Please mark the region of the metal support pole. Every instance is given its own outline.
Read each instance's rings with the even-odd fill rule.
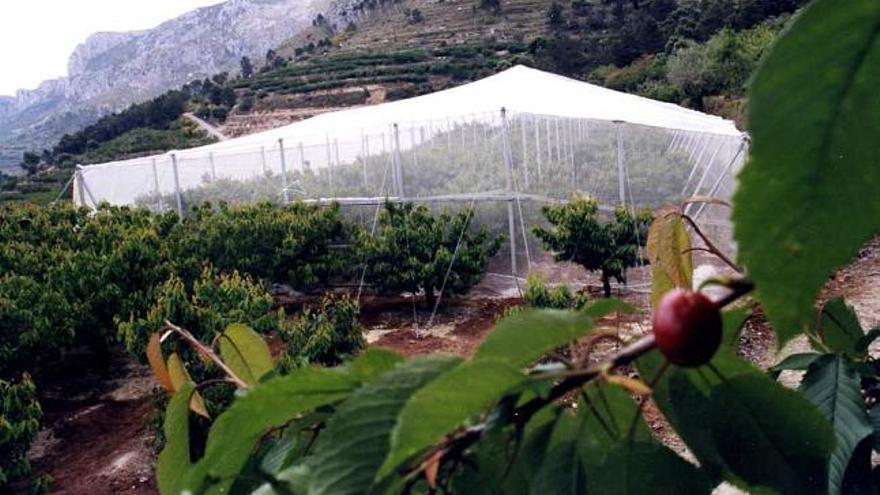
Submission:
[[[83,165],[76,165],[76,170],[75,174],[76,178],[76,197],[74,203],[77,206],[86,206],[83,176],[81,170]]]
[[[545,117],[545,128],[547,155],[547,160],[548,164],[552,164],[553,159],[552,156],[552,140],[550,122],[549,117]]]
[[[283,141],[283,138],[279,138],[278,143],[280,160],[281,172],[282,196],[283,203],[286,204],[289,202],[289,195],[287,179],[287,170],[285,153]]]
[[[614,121],[616,128],[617,158],[619,185],[619,196],[620,206],[626,206],[625,174],[625,162],[622,137],[621,127],[623,123],[622,121]]]
[[[393,124],[394,140],[393,162],[394,166],[394,178],[396,194],[401,199],[405,198],[405,196],[401,158],[400,146],[399,125],[397,123]]]
[[[178,163],[177,159],[176,154],[172,153],[171,158],[174,182],[175,192],[176,206],[180,221],[183,222],[183,211],[182,198],[179,178]]]
[[[521,123],[520,129],[521,129],[522,152],[521,155],[522,159],[522,163],[524,178],[524,189],[529,190],[530,186],[530,182],[528,162],[527,136],[526,133],[526,123],[524,115],[520,121]]]
[[[214,157],[213,152],[209,152],[209,160],[211,171],[211,176],[212,182],[217,180],[216,179],[216,173]]]
[[[513,166],[509,151],[507,130],[506,109],[502,107],[501,114],[503,130],[502,143],[502,151],[507,170],[506,181],[506,189],[509,194],[513,195],[514,191],[513,182]],[[509,235],[511,266],[511,273],[515,278],[518,274],[516,255],[516,239],[514,209],[513,201],[509,200],[507,204]]]
[[[364,134],[362,130],[363,142],[363,171],[364,187],[366,191],[369,188],[368,183],[368,179],[367,160],[370,155],[369,136]]]
[[[541,145],[540,128],[537,120],[533,118],[532,121],[534,129],[535,145],[535,155],[537,167],[537,172],[539,182],[542,175],[542,161],[543,161]]]
[[[333,184],[332,175],[332,159],[331,144],[329,134],[326,137],[326,159],[327,163],[328,183],[331,188]]]
[[[266,174],[267,168],[267,164],[265,146],[261,144],[261,170],[264,175]]]
[[[298,145],[299,154],[301,170],[303,172],[305,172],[307,166],[304,153],[304,147],[302,142],[299,142]]]
[[[161,211],[161,199],[159,181],[156,160],[155,158],[152,158],[151,163],[153,175],[154,183],[154,194],[156,198],[156,209]]]

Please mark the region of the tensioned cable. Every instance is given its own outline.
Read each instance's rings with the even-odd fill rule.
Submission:
[[[365,280],[365,276],[367,269],[367,262],[365,261],[361,276],[356,300],[358,305],[360,305],[360,301]],[[383,175],[380,191],[380,196],[383,192],[387,194],[387,179],[390,162],[386,160]],[[370,234],[371,238],[374,238],[377,226],[379,213],[382,205],[377,203]]]
[[[434,307],[425,329],[430,329],[433,325],[434,320],[440,304],[453,267],[459,253],[464,234],[469,226],[474,211],[477,198],[477,193],[475,192],[472,197],[468,207],[465,223],[461,231],[449,265],[447,268],[438,296],[435,301]],[[485,176],[479,176],[478,182],[475,191],[480,191],[483,184],[483,180]],[[488,140],[483,142],[488,143]]]

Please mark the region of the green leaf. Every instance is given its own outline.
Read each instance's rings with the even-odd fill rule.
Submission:
[[[880,77],[880,2],[873,0],[816,0],[807,7],[778,41],[752,82],[749,103],[749,127],[752,139],[751,158],[739,176],[739,186],[734,198],[735,237],[738,243],[740,260],[756,285],[757,294],[777,332],[781,346],[802,332],[814,317],[813,305],[818,291],[837,267],[849,261],[866,241],[880,230],[880,147],[875,146],[880,130],[880,100],[876,95],[876,84]]]
[[[715,445],[726,465],[741,479],[753,486],[769,488],[782,495],[824,492],[827,488],[827,463],[835,440],[827,421],[810,402],[796,392],[783,387],[758,372],[728,378],[712,387],[709,398],[711,405],[710,423]]]
[[[819,332],[823,342],[833,353],[851,353],[856,351],[857,344],[865,335],[854,309],[845,303],[844,298],[838,297],[828,301],[824,306],[821,313]]]
[[[856,353],[860,356],[864,356],[867,352],[869,347],[880,335],[880,327],[875,327],[869,331],[858,340],[856,344],[855,349]]]
[[[638,312],[638,308],[622,300],[615,298],[603,298],[591,302],[584,307],[581,312],[592,318],[596,321],[615,312],[628,313],[634,313]]]
[[[557,422],[551,439],[545,455],[539,459],[541,463],[532,482],[530,491],[531,495],[556,494],[560,495],[585,493],[587,485],[586,474],[583,460],[586,455],[586,447],[584,441],[585,427],[582,416],[574,416],[568,413],[563,413]]]
[[[505,363],[515,368],[523,368],[554,349],[567,344],[589,333],[593,327],[593,320],[582,312],[547,309],[526,309],[501,320],[486,338],[475,354],[474,361],[491,360]]]
[[[872,426],[873,431],[874,449],[880,451],[880,405],[875,404],[869,411],[869,416]]]
[[[688,289],[692,288],[693,266],[690,237],[678,211],[665,211],[656,217],[649,229],[647,241],[647,251],[653,274],[652,283],[652,306],[656,304],[662,295],[676,287]]]
[[[877,492],[872,471],[872,442],[866,439],[857,446],[847,467],[841,490],[841,492],[850,495],[876,495]]]
[[[647,495],[653,494],[662,495],[677,493],[686,494],[712,493],[713,485],[700,470],[677,455],[666,447],[656,442],[634,441],[636,442],[622,441],[617,443],[600,464],[587,472],[591,493],[600,493],[604,495],[630,494]]]
[[[710,362],[714,371],[707,367],[689,369],[673,367],[654,387],[653,400],[697,458],[704,471],[715,481],[724,479],[751,492],[756,492],[759,485],[785,491],[787,482],[805,472],[801,468],[825,463],[830,450],[831,434],[827,423],[809,402],[800,395],[777,384],[758,369],[729,353],[720,353]],[[653,351],[636,362],[643,377],[653,377],[664,361],[659,351]],[[766,472],[753,472],[754,465],[767,466]],[[793,465],[786,465],[789,454]],[[815,472],[824,473],[825,467]],[[748,389],[740,394],[740,388]]]
[[[780,373],[785,370],[806,370],[822,355],[815,353],[799,353],[797,354],[792,354],[779,363],[769,368],[768,373],[772,378],[777,379]]]
[[[220,354],[223,360],[237,376],[250,386],[256,385],[265,374],[271,371],[274,367],[268,345],[259,334],[246,325],[233,324],[228,326],[219,339]]]
[[[718,352],[726,353],[735,356],[738,350],[739,344],[739,338],[742,332],[742,329],[745,323],[751,315],[750,309],[746,308],[736,308],[722,313],[722,322],[723,334],[721,346]]]
[[[272,379],[258,385],[236,400],[215,422],[209,434],[204,456],[195,466],[187,478],[187,487],[195,493],[201,493],[208,476],[217,482],[220,493],[226,484],[231,483],[245,464],[261,437],[268,429],[282,426],[299,414],[310,411],[320,406],[341,401],[357,388],[360,382],[348,375],[331,369],[307,368],[294,371],[291,375]]]
[[[401,464],[442,439],[448,433],[483,413],[509,389],[524,380],[524,375],[507,363],[483,359],[464,363],[444,374],[415,393],[406,404],[401,412],[392,434],[391,449],[377,476],[377,480],[385,477]]]
[[[351,494],[365,494],[369,492],[377,471],[389,451],[391,433],[401,409],[414,392],[460,362],[459,358],[435,356],[408,362],[385,374],[377,381],[361,388],[342,404],[328,422],[316,444],[308,487],[308,495]]]
[[[813,362],[806,373],[800,388],[805,397],[816,406],[819,410],[831,423],[836,441],[829,465],[828,494],[837,495],[841,493],[846,469],[857,446],[866,438],[872,434],[873,429],[865,410],[865,406],[861,393],[861,385],[860,378],[843,356],[833,355],[824,355]]]
[[[344,369],[348,375],[362,382],[368,382],[390,370],[394,369],[397,365],[403,362],[404,358],[399,354],[390,350],[379,348],[370,348],[356,359],[347,364]]]
[[[190,454],[189,429],[189,405],[194,386],[190,383],[183,383],[171,399],[167,407],[164,424],[165,445],[158,458],[156,470],[156,477],[159,490],[163,495],[175,495],[181,493],[184,478],[191,465]]]
[[[176,352],[169,356],[167,364],[167,368],[169,376],[175,391],[181,390],[184,384],[194,384],[182,360]],[[191,395],[190,407],[192,411],[206,418],[211,419],[204,400],[198,391],[194,391]]]

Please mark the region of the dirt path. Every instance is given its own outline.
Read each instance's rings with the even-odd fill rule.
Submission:
[[[226,136],[215,127],[209,123],[192,113],[184,113],[183,117],[191,121],[197,125],[209,135],[215,138],[219,141],[224,141],[229,138]]]
[[[148,371],[143,367],[132,363],[128,356],[119,351],[115,354],[106,370],[94,369],[92,356],[85,355],[70,357],[64,368],[49,370],[41,389],[41,403],[44,411],[43,428],[30,452],[35,471],[50,474],[53,478],[51,493],[70,494],[110,495],[120,493],[144,495],[157,494],[153,478],[154,452],[149,424],[152,414],[152,392],[155,385]]]

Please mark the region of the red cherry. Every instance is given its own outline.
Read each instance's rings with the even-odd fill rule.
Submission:
[[[722,331],[722,321],[720,309],[702,293],[676,289],[665,294],[660,300],[653,313],[653,329],[656,345],[669,361],[680,366],[699,366],[709,362],[720,346]]]

